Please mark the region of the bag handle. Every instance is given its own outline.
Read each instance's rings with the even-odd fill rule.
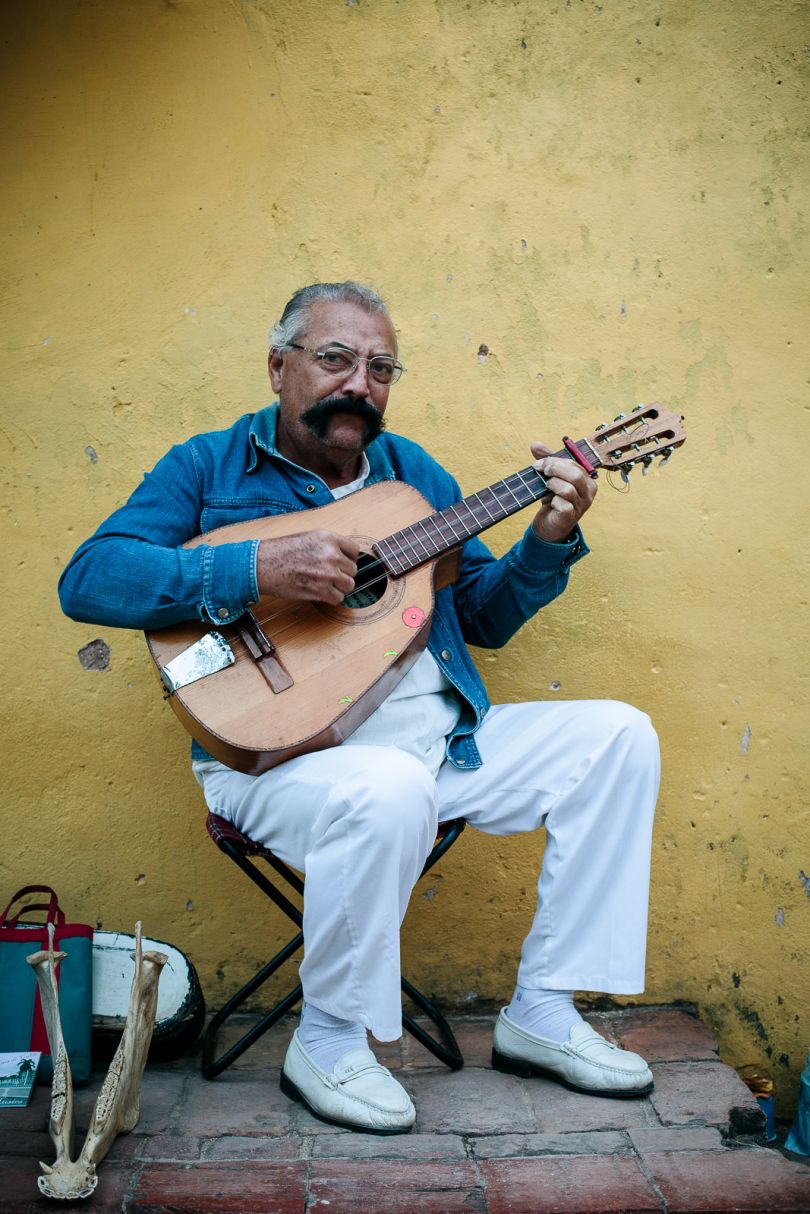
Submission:
[[[64,923],[64,914],[59,907],[57,894],[51,887],[44,885],[29,885],[18,890],[0,915],[0,927],[7,926],[13,926],[21,915],[32,909],[40,910],[45,909],[47,913],[47,922]],[[6,922],[10,911],[16,902],[31,893],[45,893],[50,895],[48,903],[30,905],[19,909],[12,925]]]
[[[45,911],[51,914],[51,907],[50,903],[31,903],[20,909],[14,917],[7,920],[5,926],[12,928],[18,927],[22,918],[31,912],[38,912]],[[46,920],[46,925],[49,921],[54,923],[58,927],[62,927],[65,923],[65,914],[57,904],[55,915],[52,919]],[[33,924],[29,926],[43,926],[39,924]]]

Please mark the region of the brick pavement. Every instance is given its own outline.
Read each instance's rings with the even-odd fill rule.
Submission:
[[[382,1051],[417,1103],[418,1121],[412,1134],[393,1137],[360,1135],[325,1125],[280,1094],[277,1076],[292,1024],[276,1027],[216,1081],[202,1080],[197,1055],[147,1069],[142,1092],[142,1116],[135,1133],[119,1139],[100,1169],[99,1188],[81,1208],[101,1214],[382,1214],[583,1214],[612,1211],[721,1212],[810,1211],[810,1165],[762,1145],[760,1109],[734,1071],[718,1060],[716,1043],[700,1021],[675,1007],[590,1014],[589,1019],[607,1037],[645,1054],[655,1072],[655,1092],[639,1102],[580,1096],[541,1078],[526,1080],[491,1071],[489,1058],[493,1017],[462,1017],[453,1022],[466,1062],[464,1070],[450,1074],[410,1038]],[[37,1159],[52,1160],[53,1153],[47,1133],[48,1091],[38,1087],[28,1110],[0,1110],[0,1214],[78,1208],[46,1202],[36,1189]],[[101,1076],[77,1095],[79,1132],[86,1126]]]

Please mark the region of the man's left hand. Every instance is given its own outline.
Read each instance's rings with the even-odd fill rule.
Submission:
[[[558,542],[567,540],[582,516],[592,505],[598,488],[595,482],[575,461],[553,456],[550,448],[538,442],[530,445],[535,459],[534,465],[546,480],[552,495],[544,499],[540,510],[533,521],[533,528],[538,537],[548,542]]]

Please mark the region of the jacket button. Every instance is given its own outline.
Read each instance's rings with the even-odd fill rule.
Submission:
[[[451,659],[451,655],[450,650],[444,649],[441,652],[441,657],[444,661],[448,661]]]
[[[217,614],[218,618],[222,619],[226,619],[230,613],[228,609],[224,607],[222,607],[217,610]]]
[[[310,494],[314,493],[316,490],[316,486],[313,484],[308,484],[306,487],[306,492]]]
[[[461,758],[457,760],[458,767],[459,766],[464,766],[466,762],[463,758]]]

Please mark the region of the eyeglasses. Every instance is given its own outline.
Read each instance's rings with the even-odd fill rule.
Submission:
[[[405,369],[399,362],[385,355],[375,355],[368,359],[342,347],[330,346],[323,350],[316,350],[290,341],[286,347],[309,353],[318,361],[325,372],[337,378],[346,378],[354,372],[360,363],[365,363],[369,374],[377,383],[391,385],[397,382]]]

